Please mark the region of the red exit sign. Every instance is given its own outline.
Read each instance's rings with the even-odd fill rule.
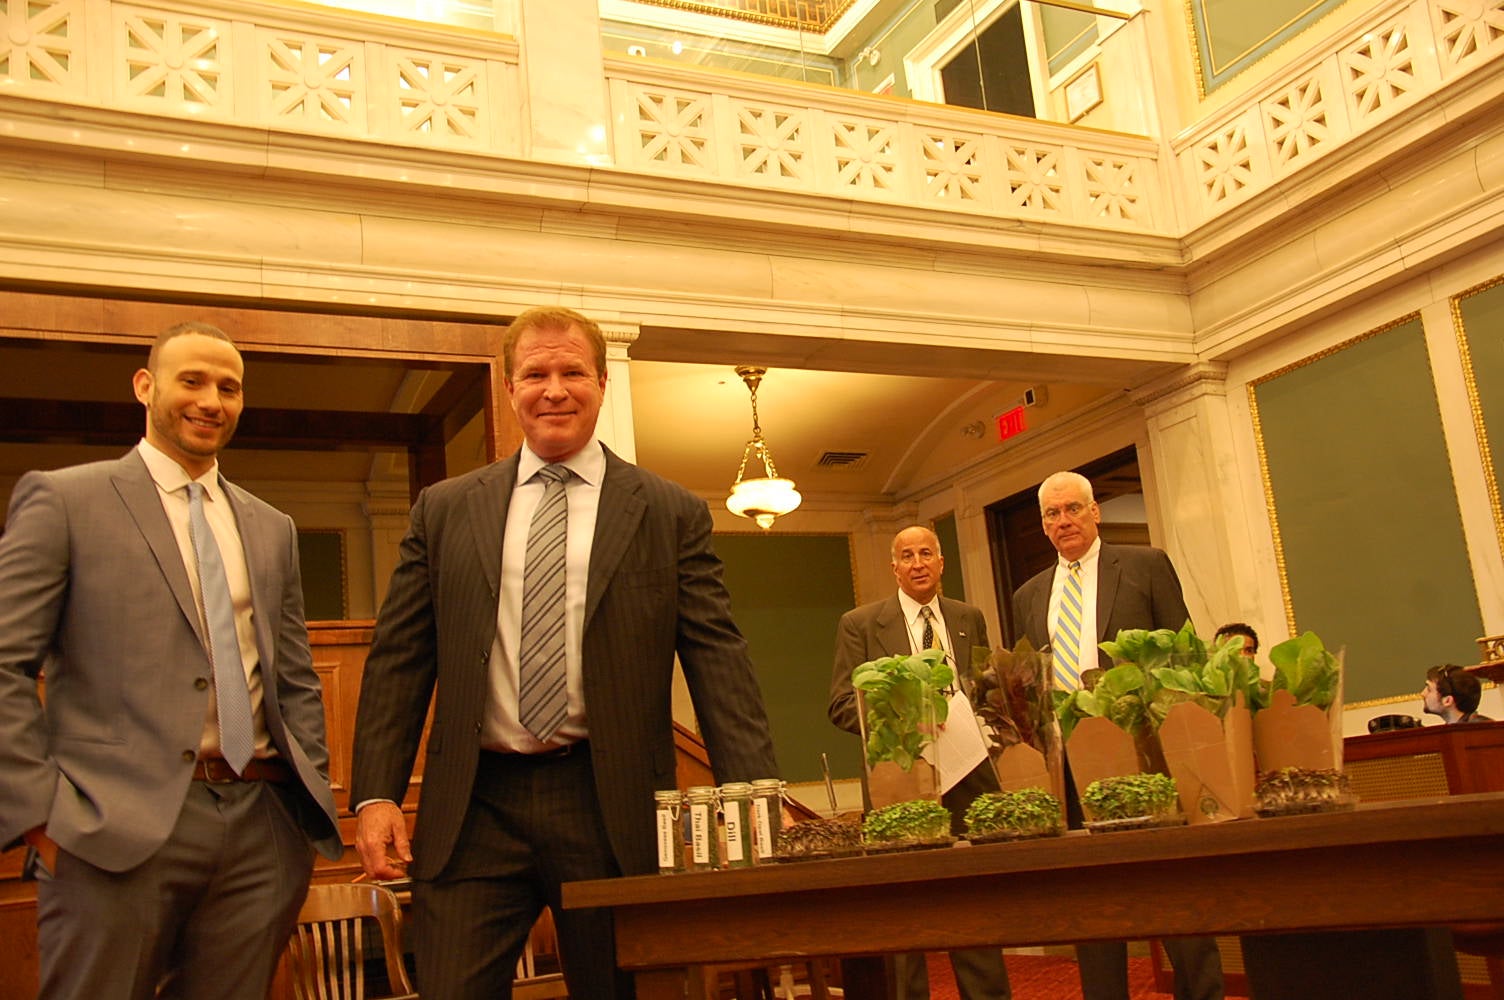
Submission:
[[[1004,441],[1027,430],[1025,408],[1022,404],[1001,414],[997,418],[997,425],[998,441]]]

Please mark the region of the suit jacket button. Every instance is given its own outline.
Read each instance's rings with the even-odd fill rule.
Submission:
[[[208,682],[206,678],[200,677],[195,679],[194,684],[195,689],[201,691],[206,690],[208,686]]]
[[[182,753],[182,758],[184,762],[191,763],[197,759],[197,752],[194,750],[184,750]]]

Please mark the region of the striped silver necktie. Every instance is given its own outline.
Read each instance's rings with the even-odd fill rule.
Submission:
[[[567,505],[566,484],[571,474],[567,467],[551,463],[535,474],[546,482],[544,494],[533,514],[526,547],[519,660],[519,721],[540,741],[547,742],[567,716],[565,629]]]

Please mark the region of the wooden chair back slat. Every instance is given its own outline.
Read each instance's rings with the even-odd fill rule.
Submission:
[[[379,929],[388,982],[395,997],[417,1000],[402,960],[401,915],[396,896],[382,886],[366,883],[313,885],[297,919],[297,924],[288,946],[290,975],[296,1000],[367,1000],[365,967],[366,953],[365,921],[374,921]]]

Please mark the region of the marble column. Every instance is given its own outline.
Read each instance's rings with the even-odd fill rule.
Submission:
[[[526,124],[522,154],[525,158],[573,164],[601,165],[613,162],[609,142],[610,110],[600,38],[600,18],[597,0],[516,0],[516,13]]]
[[[1181,578],[1186,602],[1199,635],[1208,640],[1222,623],[1240,621],[1251,623],[1268,645],[1284,637],[1285,625],[1279,609],[1259,607],[1249,515],[1237,483],[1245,468],[1236,452],[1226,397],[1226,370],[1223,364],[1199,363],[1146,388],[1136,398],[1144,408],[1152,457],[1150,473],[1165,545]]]
[[[362,506],[370,532],[373,607],[379,609],[384,601],[391,577],[399,558],[400,543],[409,526],[411,505],[406,492],[402,490],[381,494],[371,493]]]
[[[1003,645],[1003,613],[997,602],[1003,597],[996,592],[985,505],[978,502],[974,494],[958,482],[952,489],[960,561],[966,596],[966,602],[980,609],[987,621],[991,643],[994,647]]]
[[[605,396],[597,425],[597,433],[601,441],[621,458],[629,462],[636,463],[635,430],[632,414],[632,399],[628,352],[640,333],[639,324],[620,321],[597,319],[607,342],[607,383]]]

